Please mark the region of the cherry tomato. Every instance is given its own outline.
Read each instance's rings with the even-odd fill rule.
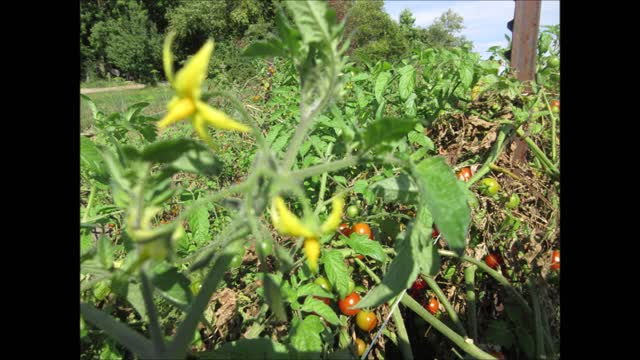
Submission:
[[[500,190],[500,186],[499,184],[495,179],[491,178],[486,178],[482,180],[481,179],[480,185],[481,183],[481,191],[484,195],[491,196],[495,195]]]
[[[202,287],[202,285],[200,281],[198,280],[196,280],[191,283],[190,288],[192,292],[193,295],[197,295],[197,294],[200,290]]]
[[[550,105],[552,112],[557,113],[560,111],[560,101],[558,100],[553,100]]]
[[[358,356],[362,356],[364,353],[367,347],[366,343],[361,339],[360,338],[356,338],[356,348]]]
[[[314,297],[314,298],[322,301],[327,305],[330,305],[330,298],[315,296]]]
[[[490,352],[491,355],[495,357],[499,360],[506,360],[506,358],[504,354],[500,352]]]
[[[235,268],[235,267],[239,267],[242,263],[242,256],[238,255],[235,255],[231,260],[230,267]]]
[[[260,96],[258,95],[252,97],[252,101],[256,102],[260,100]]]
[[[365,332],[369,332],[374,329],[378,321],[375,314],[372,312],[362,310],[357,313],[356,318],[356,323],[359,328]]]
[[[426,281],[420,276],[418,276],[418,277],[414,282],[412,286],[412,290],[419,291],[424,289],[427,285]]]
[[[352,232],[363,235],[368,235],[368,237],[372,240],[373,240],[373,236],[370,228],[368,224],[362,223],[357,223],[351,228]]]
[[[554,67],[552,68],[557,68],[560,64],[560,60],[558,57],[554,56],[553,56],[549,58],[548,61],[549,66]]]
[[[438,228],[434,225],[432,233],[432,238],[436,239],[439,234],[440,234]]]
[[[554,270],[559,270],[560,268],[560,251],[558,250],[554,250],[552,254],[552,262],[551,269]]]
[[[359,208],[355,205],[350,205],[347,209],[347,213],[348,217],[353,219],[354,218],[359,215]]]
[[[428,303],[426,307],[425,305],[425,309],[429,311],[430,313],[434,315],[438,312],[439,306],[439,301],[436,299],[438,298],[431,298]]]
[[[320,276],[313,282],[318,285],[325,290],[329,292],[333,291],[332,290],[332,287],[329,281],[324,277]]]
[[[347,296],[343,299],[339,301],[339,307],[341,311],[344,315],[351,316],[356,314],[361,310],[357,309],[348,309],[353,306],[354,306],[360,301],[360,297],[357,293],[353,292]]]
[[[114,223],[110,223],[107,225],[111,228],[114,228],[115,226],[115,224]]]
[[[271,241],[269,240],[264,240],[258,244],[258,248],[259,254],[263,257],[269,256],[272,252],[273,246]]]
[[[491,253],[486,256],[484,260],[485,260],[485,262],[489,267],[493,269],[497,269],[498,265],[500,265],[501,262],[500,255],[495,253]]]
[[[457,173],[457,177],[458,179],[466,182],[467,181],[472,177],[472,172],[470,168],[468,167],[466,167],[462,169]]]
[[[344,223],[339,226],[338,231],[344,235],[344,236],[349,237],[352,232],[352,231],[349,225],[345,223]]]

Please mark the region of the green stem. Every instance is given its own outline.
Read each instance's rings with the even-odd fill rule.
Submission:
[[[503,275],[489,267],[488,265],[481,261],[465,256],[460,257],[452,251],[444,250],[438,250],[438,254],[445,256],[457,258],[475,265],[492,277],[511,292],[515,297],[523,306],[530,315],[532,311],[529,305],[519,292],[515,289]]]
[[[357,164],[358,158],[354,156],[348,156],[340,160],[333,161],[299,170],[292,172],[291,175],[292,178],[298,180],[302,180],[309,177],[346,168]]]
[[[413,360],[413,356],[410,342],[403,319],[397,306],[392,313],[392,317],[394,322],[396,326],[396,330],[398,337],[398,345],[402,354],[404,359],[409,360]]]
[[[490,169],[497,171],[502,172],[509,176],[518,181],[521,181],[521,178],[514,174],[510,171],[504,168],[498,166],[494,164],[490,164]]]
[[[86,208],[85,207],[85,212],[83,216],[82,222],[86,224],[90,211],[91,207],[92,207],[95,195],[97,188],[98,187],[94,184],[91,188],[89,197]]]
[[[317,203],[316,207],[315,212],[314,212],[316,216],[322,211],[324,207],[323,203],[325,195],[326,189],[326,185],[328,173],[324,172],[321,177],[320,189],[319,191]],[[332,151],[333,147],[333,143],[330,143],[327,147],[325,154],[325,158],[329,157]]]
[[[165,346],[162,334],[158,320],[158,315],[153,300],[153,291],[152,286],[148,278],[145,270],[141,267],[140,272],[142,293],[147,314],[149,319],[151,339],[156,356],[160,356],[165,350]]]
[[[556,118],[551,108],[545,93],[543,90],[542,95],[543,99],[545,103],[550,114],[551,120],[551,145],[552,159],[555,164],[556,162]]]
[[[526,136],[522,128],[517,129],[517,134],[528,144],[531,149],[540,160],[551,173],[552,176],[557,177],[561,174],[555,166],[547,157],[544,153],[535,143],[532,139]]]
[[[500,130],[498,134],[497,138],[490,153],[482,167],[476,171],[476,172],[467,183],[467,187],[469,187],[480,179],[486,174],[490,171],[490,167],[492,163],[496,161],[503,147],[504,139],[505,141],[507,134],[508,130],[513,128],[510,126],[503,126]]]
[[[466,291],[468,311],[468,315],[470,330],[473,339],[478,339],[477,323],[476,314],[476,299],[474,290],[475,286],[475,272],[477,268],[475,265],[471,265],[464,270],[464,275],[466,287]]]
[[[493,356],[483,351],[474,344],[472,339],[467,338],[467,340],[452,330],[422,307],[419,303],[409,296],[404,296],[401,301],[401,303],[409,308],[426,321],[437,330],[449,339],[464,351],[475,358],[484,359],[496,359]]]
[[[545,354],[544,353],[544,347],[543,332],[541,323],[541,319],[540,306],[535,285],[532,280],[533,279],[528,279],[527,284],[529,288],[533,307],[533,311],[535,328],[536,358],[543,358]]]
[[[427,282],[428,285],[435,293],[441,304],[442,303],[450,318],[459,330],[460,334],[466,337],[467,333],[463,325],[453,307],[439,286],[433,278],[429,276],[422,274],[423,279]]]

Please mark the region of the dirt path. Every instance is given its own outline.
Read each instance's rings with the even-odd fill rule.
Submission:
[[[114,91],[128,90],[137,89],[141,89],[145,87],[145,85],[141,84],[130,84],[132,85],[119,86],[115,87],[95,88],[88,88],[80,89],[80,93],[83,94],[88,94],[101,92]]]

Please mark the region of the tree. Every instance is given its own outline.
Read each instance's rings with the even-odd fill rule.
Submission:
[[[399,18],[400,28],[403,34],[407,39],[411,41],[415,40],[417,34],[417,30],[415,27],[415,18],[412,13],[410,9],[404,9],[400,14]]]
[[[459,33],[464,28],[463,23],[463,17],[452,10],[450,8],[444,13],[429,26],[425,29],[423,28],[418,30],[418,40],[424,44],[424,46],[436,48],[441,47],[457,47],[470,46],[473,44],[463,36],[457,36],[456,33]]]

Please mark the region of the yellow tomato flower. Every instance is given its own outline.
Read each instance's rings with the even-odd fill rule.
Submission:
[[[340,224],[344,205],[344,198],[337,196],[332,199],[332,210],[329,216],[322,225],[318,226],[317,223],[305,223],[289,210],[282,197],[278,196],[273,199],[271,212],[272,222],[277,231],[284,235],[301,236],[305,238],[304,243],[304,251],[309,263],[309,267],[313,272],[317,272],[317,264],[320,254],[320,244],[318,238],[324,234],[329,234],[335,231]]]
[[[170,34],[165,41],[163,52],[163,65],[166,76],[177,93],[168,104],[168,113],[157,123],[159,130],[184,119],[190,119],[195,130],[199,137],[212,147],[216,148],[207,130],[207,124],[219,129],[246,132],[250,130],[248,126],[234,120],[224,113],[211,107],[206,103],[200,100],[202,83],[206,77],[209,62],[214,46],[213,40],[207,41],[197,53],[187,61],[186,65],[174,75],[173,70],[173,55],[171,51],[171,44],[175,34]]]

